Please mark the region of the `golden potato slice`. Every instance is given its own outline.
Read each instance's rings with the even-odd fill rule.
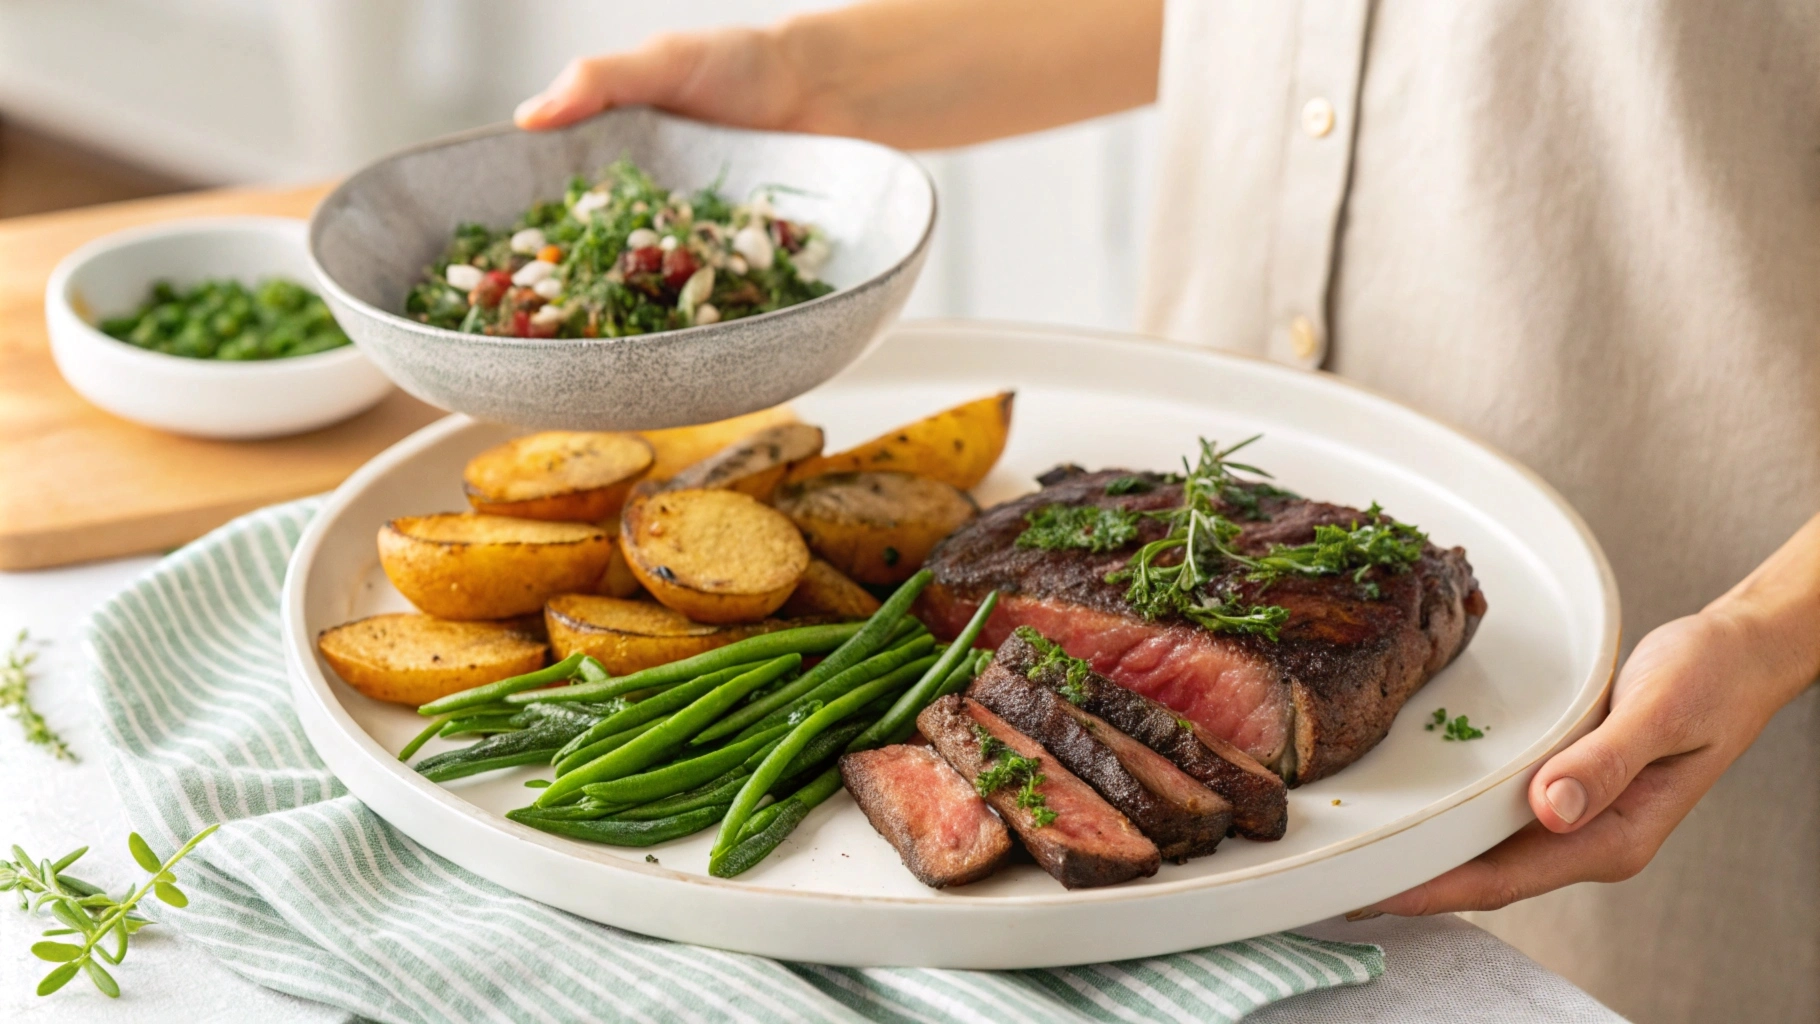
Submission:
[[[786,473],[787,484],[833,473],[880,471],[907,473],[942,481],[964,491],[980,484],[1002,454],[1008,437],[1016,393],[1009,391],[963,404],[899,428],[846,451],[805,460]]]
[[[801,529],[814,552],[852,579],[869,585],[903,582],[920,568],[933,546],[979,512],[977,506],[965,492],[940,480],[894,472],[866,472],[825,475],[779,489],[776,506]]]
[[[657,458],[647,476],[652,479],[667,480],[685,468],[758,431],[780,424],[797,422],[796,416],[788,406],[780,406],[724,420],[691,426],[644,431],[640,434],[653,446]]]
[[[789,596],[807,567],[810,552],[791,520],[749,496],[735,491],[690,489],[664,492],[635,500],[624,509],[620,542],[632,574],[658,601],[698,622],[725,623],[758,621],[777,609]]]
[[[467,513],[448,513],[395,519],[379,530],[378,545],[382,567],[396,588],[420,610],[440,618],[455,620],[501,619],[537,611],[554,594],[590,590],[599,583],[613,553],[613,539],[606,531],[586,523],[565,523]]]
[[[668,481],[665,489],[727,489],[746,494],[762,502],[768,502],[792,465],[820,454],[824,442],[821,428],[799,423],[778,424],[755,433],[684,469]]]
[[[416,706],[462,690],[537,670],[545,665],[547,645],[504,622],[451,622],[417,614],[388,614],[359,619],[321,632],[317,647],[334,671],[353,688],[372,699]]]
[[[471,505],[481,513],[557,521],[599,521],[617,514],[633,484],[650,468],[655,458],[652,445],[639,435],[628,433],[553,431],[522,436],[483,452],[468,463],[463,474],[464,488]]]
[[[578,650],[596,657],[610,673],[616,676],[690,657],[752,635],[794,624],[779,620],[735,626],[695,623],[679,612],[648,600],[627,600],[588,594],[569,594],[552,597],[545,607],[546,624],[558,659]]]
[[[871,593],[820,558],[811,558],[807,569],[791,595],[780,608],[780,613],[786,617],[809,616],[825,616],[843,619],[861,619],[869,617],[880,607],[880,603]]]

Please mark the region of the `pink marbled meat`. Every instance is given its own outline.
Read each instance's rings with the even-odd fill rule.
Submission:
[[[1004,595],[986,626],[981,644],[996,648],[1017,626],[1028,625],[1060,645],[1067,654],[1088,661],[1096,671],[1125,687],[1165,705],[1265,764],[1273,764],[1289,741],[1293,707],[1289,684],[1274,667],[1204,630],[1178,625],[1163,625],[1062,602],[1012,594]],[[922,607],[925,620],[938,636],[952,636],[970,618],[978,603],[940,592],[931,592]]]

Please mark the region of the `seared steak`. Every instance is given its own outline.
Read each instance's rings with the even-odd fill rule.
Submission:
[[[975,701],[956,694],[936,700],[918,715],[918,727],[947,762],[972,784],[1011,755],[1036,761],[1039,780],[1032,788],[1040,804],[1021,799],[1023,786],[1015,782],[993,788],[984,798],[1017,833],[1038,863],[1068,889],[1106,885],[1155,874],[1161,864],[1158,848],[1127,819],[1035,742]],[[1004,749],[988,758],[978,729]]]
[[[838,761],[843,780],[872,825],[898,851],[906,867],[922,883],[937,888],[967,884],[984,878],[996,871],[1013,849],[1006,826],[964,779],[928,746],[895,745],[845,755]]]
[[[1015,631],[994,653],[992,667],[1027,677],[1059,693],[1066,689],[1078,702],[1078,708],[1095,716],[1159,754],[1227,800],[1232,807],[1232,828],[1235,833],[1251,840],[1277,840],[1285,834],[1287,818],[1287,791],[1283,780],[1246,753],[1191,722],[1183,729],[1184,718],[1164,705],[1116,684],[1095,671],[1071,681],[1064,666],[1046,663],[1040,652]]]
[[[1022,674],[1013,672],[995,662],[970,685],[967,694],[1039,744],[1128,818],[1158,846],[1161,856],[1178,861],[1212,853],[1231,824],[1231,806],[1220,796],[1193,779],[1158,754]]]
[[[1317,577],[1291,576],[1266,585],[1233,578],[1242,601],[1283,606],[1291,615],[1276,642],[1261,636],[1216,633],[1181,619],[1144,620],[1124,600],[1126,584],[1107,582],[1106,575],[1124,567],[1137,545],[1162,536],[1162,523],[1146,518],[1135,541],[1111,552],[1019,548],[1027,514],[1050,504],[1119,506],[1138,511],[1169,509],[1181,503],[1181,485],[1158,474],[1065,472],[1045,475],[1052,482],[1037,493],[997,506],[955,532],[933,551],[927,563],[936,577],[921,599],[919,614],[940,637],[955,634],[989,590],[1004,594],[981,640],[998,645],[1017,625],[1030,625],[1116,682],[1166,705],[1275,770],[1293,785],[1325,777],[1355,761],[1379,741],[1408,697],[1463,650],[1486,607],[1462,548],[1443,550],[1430,544],[1409,573],[1372,572],[1373,597],[1347,574]],[[1256,519],[1235,508],[1225,510],[1244,529],[1233,545],[1241,554],[1262,555],[1274,544],[1309,543],[1319,525],[1349,526],[1365,519],[1359,510],[1256,490]],[[1108,496],[1108,483],[1136,475],[1150,490]]]

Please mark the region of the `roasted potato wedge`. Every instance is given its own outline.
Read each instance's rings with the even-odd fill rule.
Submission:
[[[352,688],[373,699],[416,706],[465,689],[540,669],[546,662],[547,645],[506,622],[452,622],[417,614],[386,614],[360,619],[321,632],[317,646],[327,662]]]
[[[569,594],[552,597],[545,607],[546,625],[558,659],[578,650],[596,657],[612,675],[621,675],[703,653],[748,636],[793,624],[780,620],[733,626],[696,623],[681,613],[649,600],[627,600],[589,594]]]
[[[553,431],[522,436],[483,452],[468,463],[463,474],[464,489],[474,510],[487,514],[570,522],[603,520],[617,515],[631,488],[652,466],[655,456],[651,444],[636,433]]]
[[[665,489],[726,489],[746,494],[762,502],[768,502],[792,465],[820,454],[824,442],[821,428],[799,423],[786,423],[767,428],[740,440],[703,460],[685,468],[667,482]]]
[[[755,622],[774,612],[789,597],[808,566],[809,550],[791,520],[749,496],[735,491],[690,489],[662,492],[630,502],[623,513],[620,542],[632,574],[658,601],[700,623]]]
[[[978,513],[978,507],[966,493],[941,480],[895,472],[862,472],[825,475],[779,489],[776,506],[802,530],[813,552],[852,579],[864,584],[889,584],[904,581],[920,568],[933,546]]]
[[[780,614],[787,617],[824,616],[842,619],[860,619],[870,617],[880,606],[880,602],[868,591],[820,558],[811,558],[807,569],[791,595],[780,608]]]
[[[440,618],[454,620],[503,619],[540,610],[550,595],[590,590],[600,582],[612,556],[613,540],[607,531],[586,523],[553,522],[468,513],[448,513],[393,520],[379,530],[378,546],[382,567],[396,588],[422,611]]]
[[[964,491],[977,486],[997,462],[1006,444],[1012,416],[1015,393],[1009,391],[954,407],[892,431],[846,451],[805,460],[787,472],[786,483],[794,483],[829,474],[868,471],[885,471],[912,474],[938,480]]]
[[[798,422],[795,415],[786,405],[727,419],[699,425],[644,431],[640,434],[655,448],[656,460],[647,476],[655,480],[666,480],[689,466],[713,455],[722,449],[758,431],[780,424]]]

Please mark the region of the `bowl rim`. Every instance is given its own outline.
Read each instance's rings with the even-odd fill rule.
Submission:
[[[99,257],[118,250],[180,236],[234,233],[262,234],[289,244],[307,244],[307,219],[272,215],[215,215],[162,221],[112,232],[86,242],[63,257],[54,268],[45,288],[46,320],[53,320],[58,309],[67,314],[84,343],[109,348],[126,361],[136,361],[148,370],[180,370],[201,376],[236,377],[287,375],[298,370],[335,368],[344,363],[357,363],[364,359],[350,336],[350,344],[317,353],[258,360],[226,360],[177,355],[145,349],[105,334],[69,300],[72,280],[78,272]],[[306,287],[315,282],[298,281]]]
[[[575,133],[598,121],[627,113],[645,113],[657,118],[741,135],[828,139],[884,151],[915,170],[929,198],[929,214],[915,243],[894,263],[862,281],[791,306],[733,320],[636,335],[590,338],[531,338],[465,333],[435,326],[374,305],[350,293],[323,266],[316,250],[325,212],[353,188],[382,167],[403,158],[467,142],[523,131],[511,122],[498,122],[445,135],[395,150],[368,163],[342,180],[312,211],[308,224],[308,257],[320,288],[359,312],[437,339],[510,348],[591,347],[606,344],[637,344],[660,343],[688,336],[691,340],[744,325],[761,323],[878,289],[918,259],[930,246],[939,212],[939,194],[929,170],[906,151],[868,140],[844,136],[743,128],[688,118],[646,105],[628,105],[608,109],[546,134]]]

